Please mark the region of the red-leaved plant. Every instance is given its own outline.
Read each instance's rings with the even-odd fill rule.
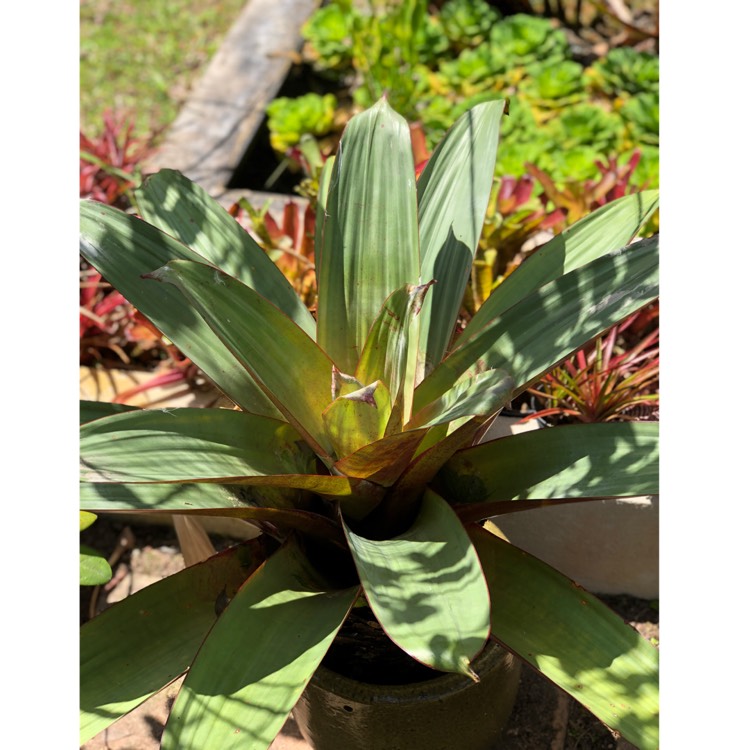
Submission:
[[[658,301],[650,306],[629,317],[545,375],[537,386],[526,391],[550,405],[524,419],[553,417],[578,422],[638,421],[658,418],[659,348]]]

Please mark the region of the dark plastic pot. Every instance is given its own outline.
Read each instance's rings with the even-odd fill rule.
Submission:
[[[304,738],[316,750],[493,750],[499,746],[503,729],[511,713],[518,689],[521,662],[502,647],[491,642],[471,665],[480,678],[479,684],[462,675],[448,674],[426,681],[394,686],[366,684],[338,674],[323,666],[319,667],[294,710],[294,717]]]

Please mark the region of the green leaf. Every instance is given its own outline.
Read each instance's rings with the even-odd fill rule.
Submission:
[[[323,164],[318,180],[319,181],[316,212],[314,244],[315,252],[315,258],[319,260],[322,256],[323,239],[322,235],[329,189],[335,161],[335,156],[329,156]],[[315,271],[316,275],[317,288],[320,289],[319,276],[319,267],[316,263]]]
[[[558,498],[609,497],[648,495],[659,493],[658,422],[565,425],[522,433],[473,446],[459,452],[445,464],[437,478],[441,492],[451,502],[457,504],[481,503],[504,500],[541,500]]]
[[[345,526],[346,533],[368,603],[386,633],[398,646],[417,660],[435,669],[473,676],[469,663],[482,649],[489,635],[489,599],[479,560],[463,527],[447,503],[429,489],[424,496],[419,514],[409,530],[396,538],[377,541],[361,537]]]
[[[148,318],[228,396],[247,411],[270,417],[279,417],[279,412],[248,373],[223,345],[196,311],[192,309],[178,290],[156,284],[141,277],[177,258],[204,261],[202,257],[173,238],[140,219],[98,202],[83,200],[81,204],[80,233],[80,253],[93,266],[142,313]]]
[[[330,645],[358,594],[358,587],[336,590],[320,579],[296,545],[288,543],[276,552],[242,587],[228,605],[206,639],[190,669],[167,722],[161,746],[165,750],[230,750],[234,748],[265,750],[272,742]]]
[[[325,409],[322,416],[329,437],[337,456],[345,457],[365,446],[375,442],[383,437],[391,412],[391,401],[389,392],[383,382],[379,381],[336,399]]]
[[[89,481],[141,481],[145,482],[188,481],[197,479],[272,475],[292,473],[307,473],[314,458],[293,428],[284,422],[233,410],[202,408],[176,408],[161,410],[138,410],[99,419],[81,426],[79,451],[82,465],[82,478]]]
[[[238,361],[252,376],[269,398],[323,460],[330,459],[332,448],[323,425],[321,414],[331,401],[331,379],[333,363],[314,341],[288,317],[254,290],[210,266],[187,261],[173,261],[148,276],[177,286]]]
[[[108,513],[137,511],[141,514],[183,513],[187,515],[232,517],[258,522],[271,522],[276,528],[295,529],[303,533],[327,539],[338,543],[341,539],[340,530],[337,524],[321,514],[286,506],[279,507],[273,498],[268,498],[266,493],[259,499],[246,485],[196,484],[84,483],[80,485],[80,507]],[[352,493],[351,486],[357,482],[344,477],[297,477],[295,484],[304,484],[304,478],[321,482],[310,481],[304,488],[309,491],[326,490]],[[360,497],[336,497],[345,506],[356,503]],[[264,502],[260,507],[257,503],[260,499]],[[375,507],[373,500],[368,507]]]
[[[410,332],[414,329],[413,324],[422,307],[426,295],[431,283],[418,286],[407,285],[392,293],[385,302],[375,322],[370,330],[355,372],[355,377],[361,382],[373,382],[381,379],[387,387],[395,407],[399,412],[392,421],[397,430],[403,426],[403,393],[405,377],[410,368],[407,357],[412,348],[416,354],[416,347],[409,347]]]
[[[89,527],[93,524],[97,517],[94,513],[89,512],[82,510],[79,513],[79,530],[82,531]]]
[[[460,348],[485,326],[539,287],[596,259],[628,245],[658,207],[658,191],[651,190],[623,197],[601,207],[562,232],[533,253],[500,285],[480,308],[469,323],[457,341],[456,348]]]
[[[281,271],[241,225],[201,187],[174,170],[162,169],[156,174],[148,176],[136,194],[138,209],[146,221],[174,237],[200,255],[211,264],[253,289],[280,309],[314,339],[316,328],[315,321]]]
[[[421,261],[421,279],[426,280],[435,279],[437,283],[425,302],[425,310],[421,320],[417,383],[441,361],[450,343],[484,222],[489,200],[500,133],[500,122],[507,101],[500,99],[479,104],[467,111],[454,123],[436,149],[418,180],[417,191]]]
[[[469,377],[460,381],[438,399],[424,407],[409,423],[408,427],[431,427],[467,417],[482,416],[488,417],[497,412],[510,401],[514,386],[513,380],[504,370],[490,370]]]
[[[79,584],[89,586],[106,584],[112,577],[112,571],[108,562],[102,554],[85,545],[80,545],[80,579]]]
[[[267,543],[255,538],[151,585],[115,604],[82,626],[80,636],[80,673],[81,745],[179,676],[187,669],[216,618],[216,606],[221,597],[233,596],[239,586],[265,558]]]
[[[492,633],[504,646],[510,649],[581,703],[596,716],[642,750],[658,748],[658,650],[596,598],[546,564],[479,527],[470,526],[469,534],[479,555],[492,598]]]
[[[84,423],[99,418],[129,411],[137,410],[139,407],[129,405],[105,402],[84,400],[80,400],[79,411],[80,423]]]
[[[414,453],[424,437],[427,430],[423,428],[389,435],[373,443],[364,446],[357,451],[337,461],[334,465],[334,469],[350,477],[365,479],[383,486],[389,486],[393,484],[412,459]]]
[[[514,306],[489,322],[446,358],[420,386],[415,393],[415,409],[420,409],[444,393],[463,377],[491,369],[506,369],[516,383],[514,397],[556,364],[591,339],[656,298],[658,294],[658,235],[595,260],[533,291]]]
[[[353,374],[370,330],[386,298],[395,290],[407,284],[417,284],[419,277],[419,255],[415,175],[408,124],[382,98],[376,105],[352,118],[345,129],[334,165],[326,203],[322,239],[322,252],[316,259],[319,286],[318,317],[318,341],[342,372]]]

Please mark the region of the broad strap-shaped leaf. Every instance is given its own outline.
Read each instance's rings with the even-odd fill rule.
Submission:
[[[384,436],[391,412],[391,397],[383,381],[377,381],[351,393],[337,398],[326,408],[322,415],[326,430],[337,456],[345,457],[365,446],[375,442]]]
[[[282,272],[245,229],[200,186],[174,170],[162,169],[156,174],[148,176],[136,194],[138,209],[146,221],[174,237],[200,255],[208,262],[252,288],[280,309],[314,339],[316,327],[314,319]]]
[[[370,330],[388,296],[406,284],[417,284],[419,279],[419,256],[415,175],[408,124],[405,119],[392,110],[384,98],[375,105],[352,118],[347,125],[339,145],[326,202],[322,239],[322,252],[316,259],[319,295],[318,306],[318,341],[342,372],[353,374]]]
[[[80,507],[110,514],[137,511],[141,515],[171,513],[198,516],[218,516],[238,518],[253,522],[262,527],[265,522],[272,523],[275,528],[292,529],[337,543],[342,542],[339,525],[321,514],[290,507],[259,506],[255,497],[245,485],[191,484],[89,483],[85,482],[80,484]],[[343,477],[328,478],[348,481]]]
[[[83,480],[91,481],[116,481],[147,482],[188,481],[196,479],[307,473],[313,464],[314,456],[291,426],[281,421],[228,409],[186,408],[137,410],[95,420],[81,425],[79,446]]]
[[[469,534],[479,555],[492,598],[492,634],[503,644],[581,703],[608,726],[620,732],[627,740],[643,750],[655,750],[658,746],[658,650],[595,597],[548,565],[479,527],[470,525]]]
[[[649,190],[632,195],[625,196],[603,206],[582,219],[553,238],[524,261],[490,296],[473,317],[457,341],[456,348],[460,348],[482,328],[539,287],[596,259],[628,245],[658,207],[658,190]]]
[[[367,383],[382,379],[388,389],[395,409],[400,410],[392,420],[395,429],[401,429],[403,425],[403,392],[406,373],[413,369],[407,360],[409,352],[417,353],[416,346],[409,346],[410,333],[416,330],[414,322],[424,303],[425,296],[432,282],[417,286],[407,285],[392,293],[385,302],[369,333],[354,375],[359,381]]]
[[[104,417],[129,411],[137,410],[139,407],[129,405],[114,403],[85,400],[80,400],[79,405],[79,411],[80,423],[83,423]]]
[[[335,590],[320,578],[297,546],[289,541],[273,555],[240,589],[228,605],[206,639],[190,669],[167,722],[161,747],[166,750],[265,750],[272,742],[330,645],[358,594],[359,587]]]
[[[262,537],[239,545],[143,589],[115,604],[82,626],[80,636],[80,673],[81,743],[85,742],[179,676],[187,669],[217,617],[217,605],[224,598],[233,596],[240,585],[266,557],[268,546]]]
[[[332,448],[323,425],[321,414],[331,400],[331,375],[333,364],[326,354],[298,325],[254,290],[211,266],[187,261],[173,261],[148,276],[154,279],[176,285],[238,361],[251,375],[269,398],[323,460],[330,459]]]
[[[421,381],[442,359],[450,343],[486,215],[494,173],[495,158],[500,136],[500,123],[507,101],[500,99],[479,104],[466,112],[453,124],[439,144],[418,180],[417,189],[421,267],[421,279],[426,280],[435,279],[437,283],[426,300],[424,314],[420,319],[420,337],[417,382]]]
[[[658,297],[658,235],[595,260],[535,290],[514,306],[489,322],[470,339],[450,354],[415,391],[415,411],[438,398],[466,375],[493,369],[506,369],[516,383],[514,396],[521,392],[552,367],[587,342]]]
[[[497,412],[509,402],[515,385],[513,380],[506,371],[494,369],[471,376],[460,381],[435,401],[421,409],[410,421],[408,427],[429,427],[464,418],[478,416],[488,417]]]
[[[315,257],[317,259],[322,258],[322,239],[326,208],[332,173],[336,156],[329,156],[324,163],[318,179],[318,193],[317,198],[314,243]],[[316,279],[319,289],[319,272],[316,264]]]
[[[380,541],[371,540],[358,535],[345,526],[346,534],[369,605],[388,636],[401,648],[417,660],[435,669],[473,676],[469,663],[482,649],[489,635],[489,596],[477,555],[462,525],[446,502],[428,489],[424,496],[419,514],[410,529],[400,536]]]
[[[339,475],[285,474],[279,475],[248,477],[230,477],[195,483],[176,483],[172,482],[148,484],[134,483],[83,482],[80,486],[80,508],[110,512],[132,510],[156,510],[160,512],[195,511],[221,515],[248,517],[247,511],[250,507],[280,509],[306,507],[300,500],[298,491],[317,495],[338,503],[348,517],[361,518],[372,510],[380,501],[383,495],[383,489],[363,479]]]
[[[441,492],[453,504],[470,504],[509,500],[544,500],[556,498],[619,497],[657,494],[659,490],[659,426],[657,422],[565,425],[522,433],[473,446],[460,451],[446,463],[436,479]]]
[[[280,413],[249,374],[231,354],[196,311],[192,309],[178,290],[146,280],[141,277],[163,266],[172,259],[186,259],[200,261],[204,259],[172,237],[138,218],[101,203],[85,200],[81,204],[80,231],[80,253],[93,266],[142,313],[148,318],[228,396],[247,411],[270,417],[279,417]]]

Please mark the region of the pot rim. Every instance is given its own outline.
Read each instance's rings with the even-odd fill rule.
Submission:
[[[438,698],[465,690],[476,684],[472,679],[465,675],[454,673],[444,673],[435,678],[402,684],[380,684],[364,682],[338,673],[321,664],[310,680],[310,684],[335,694],[341,698],[361,703],[392,703],[407,699],[412,700],[416,689],[423,698]],[[508,658],[507,671],[512,671],[517,658],[499,643],[489,639],[480,653],[471,663],[472,669],[481,677],[496,668],[500,668],[503,662]]]

